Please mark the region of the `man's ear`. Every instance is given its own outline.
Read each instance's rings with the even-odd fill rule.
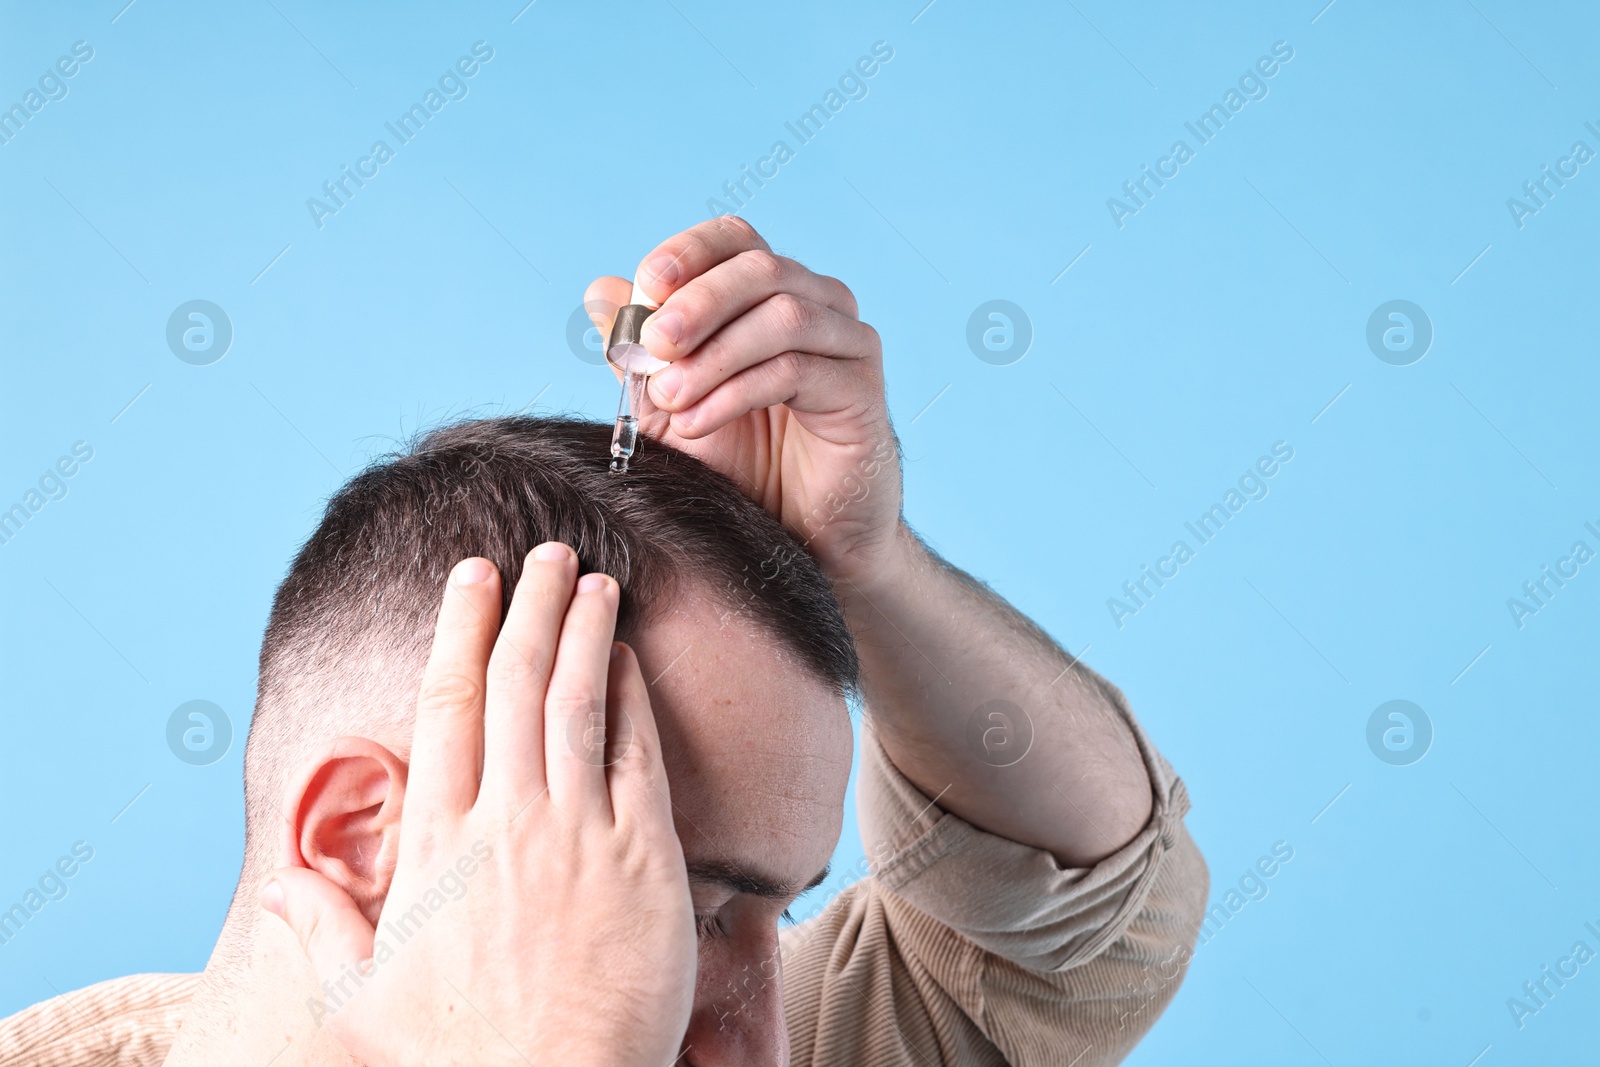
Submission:
[[[339,737],[302,768],[294,787],[287,792],[288,816],[285,865],[301,866],[318,872],[346,892],[369,921],[376,925],[398,861],[399,836],[407,772],[406,765],[386,747],[364,737]]]

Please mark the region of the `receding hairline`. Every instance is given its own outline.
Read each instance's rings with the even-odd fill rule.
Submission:
[[[626,641],[692,596],[702,596],[772,639],[773,647],[837,693],[854,692],[858,669],[854,645],[828,581],[800,543],[735,485],[688,454],[649,440],[624,482],[605,474],[604,457],[610,426],[577,420],[510,417],[459,422],[419,434],[408,450],[378,460],[338,489],[278,591],[262,650],[260,688],[246,753],[247,847],[267,828],[283,782],[304,759],[306,747],[358,732],[409,752],[416,689],[431,646],[434,620],[449,571],[463,557],[482,554],[501,567],[507,603],[527,552],[540,540],[568,540],[589,569],[616,570],[628,583],[618,636]],[[667,536],[653,540],[643,524],[657,520]],[[686,533],[690,542],[685,548],[671,538]]]

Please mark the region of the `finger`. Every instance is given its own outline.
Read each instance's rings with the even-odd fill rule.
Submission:
[[[608,341],[617,310],[628,303],[631,295],[631,283],[625,279],[614,276],[604,276],[594,280],[585,291],[583,306],[602,339],[602,350]]]
[[[631,282],[615,276],[602,276],[591,283],[585,293],[584,306],[601,339],[602,353],[606,349],[618,309],[629,302],[631,295]],[[606,365],[620,382],[622,375],[621,369],[607,359]]]
[[[620,745],[607,769],[607,780],[613,816],[618,825],[672,831],[673,821],[668,784],[661,756],[659,734],[637,657],[628,645],[616,641],[609,667],[607,685],[608,722],[627,721],[632,726],[626,745]]]
[[[877,332],[870,326],[806,298],[781,291],[727,325],[692,353],[652,376],[648,388],[652,404],[664,411],[683,411],[694,405],[719,385],[740,372],[785,353],[810,353],[818,357],[841,360],[879,360],[882,354]]]
[[[281,918],[293,931],[318,978],[336,980],[342,977],[346,968],[354,969],[358,963],[373,957],[374,931],[350,896],[323,875],[305,868],[287,867],[273,872],[261,895],[262,907]]]
[[[671,362],[687,355],[718,331],[745,312],[780,293],[790,293],[854,319],[859,311],[854,296],[841,281],[814,273],[796,261],[762,249],[750,249],[714,266],[677,289],[645,323],[641,339],[652,355]]]
[[[829,430],[829,416],[841,426],[855,426],[869,409],[868,397],[882,397],[881,378],[868,380],[869,371],[860,364],[787,351],[735,375],[715,388],[700,402],[671,416],[670,429],[685,441],[704,438],[750,412],[759,411],[781,404],[793,411],[809,431],[835,443],[845,443]],[[849,434],[850,441],[859,440],[859,433]]]
[[[736,216],[728,215],[706,221],[667,239],[643,258],[635,278],[655,306],[661,306],[673,292],[719,263],[751,249],[770,250],[768,245],[748,222]]]
[[[475,557],[459,563],[451,573],[441,603],[434,640],[419,693],[408,784],[408,810],[420,811],[426,817],[439,813],[461,813],[470,809],[477,795],[483,735],[483,707],[486,667],[500,620],[501,588],[498,574],[490,561]]]
[[[545,701],[545,770],[551,801],[558,806],[582,810],[606,809],[604,766],[607,756],[606,680],[620,594],[617,582],[607,575],[592,572],[580,578],[563,623]]]
[[[544,702],[564,618],[577,575],[577,557],[571,548],[559,542],[548,542],[535,547],[526,558],[503,625],[488,662],[484,720],[484,774],[480,796],[493,793],[497,802],[520,808],[545,789]]]

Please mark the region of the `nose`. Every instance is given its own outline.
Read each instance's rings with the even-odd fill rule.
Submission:
[[[681,1053],[681,1064],[690,1067],[788,1067],[790,1051],[781,995],[776,958],[749,964],[731,974],[712,975],[702,972],[694,1008]]]

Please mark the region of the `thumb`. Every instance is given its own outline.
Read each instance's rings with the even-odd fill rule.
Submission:
[[[584,306],[591,320],[599,332],[603,349],[607,342],[618,309],[628,303],[631,295],[632,283],[620,277],[612,276],[603,276],[592,282],[585,292]],[[620,376],[620,372],[613,367],[612,371]]]
[[[263,907],[283,920],[293,931],[319,979],[337,979],[346,965],[352,966],[373,956],[374,929],[347,893],[321,874],[306,868],[286,867],[275,871],[260,893]]]

